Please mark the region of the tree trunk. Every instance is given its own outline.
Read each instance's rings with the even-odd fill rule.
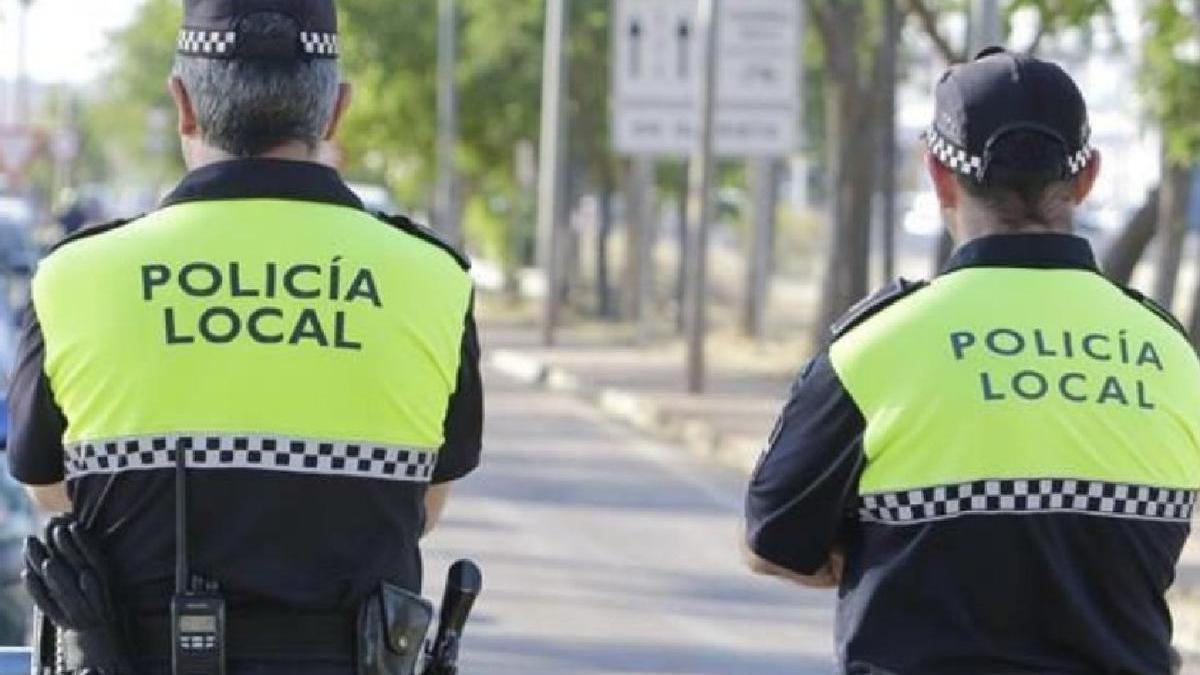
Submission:
[[[686,253],[688,249],[688,227],[687,216],[688,194],[687,177],[690,172],[690,162],[685,160],[676,203],[678,233],[677,231],[678,253],[675,294],[677,303],[676,324],[676,332],[682,335],[686,328],[686,282],[689,271],[688,257]]]
[[[654,167],[652,159],[634,158],[626,164],[625,188],[627,233],[623,280],[623,317],[640,323],[645,313],[651,271],[652,223],[653,213]]]
[[[1103,256],[1102,269],[1109,278],[1119,284],[1128,284],[1138,263],[1154,236],[1157,227],[1160,201],[1159,188],[1155,187],[1148,195],[1144,203],[1134,214],[1121,231],[1116,240],[1112,242]]]
[[[937,243],[934,250],[934,258],[931,272],[931,276],[939,275],[955,248],[955,244],[945,223],[943,223],[943,228],[941,232],[937,237]]]
[[[861,37],[867,33],[868,13],[864,3],[845,0],[809,4],[822,37],[828,76],[826,81],[827,133],[833,181],[830,192],[830,247],[816,322],[812,327],[812,345],[826,345],[829,340],[828,328],[855,302],[865,295],[868,288],[873,196],[877,165],[878,93],[883,85],[885,61],[876,36],[874,44],[864,44]],[[863,60],[863,54],[874,54],[874,61]]]
[[[599,319],[615,319],[616,313],[609,273],[610,265],[609,246],[612,227],[612,205],[613,189],[609,175],[605,175],[601,180],[597,209],[595,260],[596,274],[596,311]]]
[[[1164,180],[1161,188],[1159,212],[1160,216],[1159,231],[1160,242],[1159,261],[1153,296],[1158,303],[1169,309],[1174,303],[1183,245],[1187,234],[1187,210],[1191,187],[1191,167],[1164,162]]]
[[[831,251],[828,257],[818,320],[814,328],[814,343],[823,345],[828,339],[828,328],[855,302],[867,293],[872,198],[875,166],[874,118],[868,97],[861,96],[851,87],[835,83],[831,87],[829,119],[835,156],[832,163],[834,182],[830,203]]]

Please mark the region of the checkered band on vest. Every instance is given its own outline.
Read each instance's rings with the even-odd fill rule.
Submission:
[[[305,53],[311,56],[316,56],[335,57],[339,55],[339,45],[338,36],[332,33],[314,32],[301,32],[301,45]]]
[[[237,41],[237,34],[233,31],[215,31],[182,29],[178,39],[178,52],[183,55],[202,56],[221,56],[232,55]]]
[[[432,450],[367,443],[246,434],[190,434],[141,436],[91,440],[70,445],[66,450],[65,467],[68,480],[96,474],[114,474],[130,471],[174,468],[176,448],[183,449],[188,470],[217,469],[251,469],[291,473],[378,479],[391,481],[428,482],[432,476],[437,456]]]
[[[1040,479],[1000,479],[861,495],[859,514],[862,521],[897,525],[928,522],[976,514],[1001,515],[1018,515],[1048,513],[1076,513],[1106,517],[1178,522],[1189,522],[1196,502],[1197,491],[1125,484],[1091,480],[1044,478]]]

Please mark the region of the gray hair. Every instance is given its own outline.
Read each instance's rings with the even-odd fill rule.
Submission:
[[[217,59],[177,56],[174,73],[180,77],[190,97],[203,137],[209,145],[237,157],[250,157],[260,155],[286,142],[302,141],[314,152],[332,119],[341,75],[337,63],[330,59],[314,59],[306,61],[286,61]],[[246,17],[239,26],[239,36],[274,37],[297,35],[298,27],[292,18],[277,13],[262,13]]]

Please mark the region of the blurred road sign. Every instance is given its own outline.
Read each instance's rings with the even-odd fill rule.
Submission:
[[[36,156],[40,149],[42,138],[37,130],[29,127],[0,127],[0,172],[6,172],[12,174],[20,174]]]
[[[621,154],[684,157],[694,149],[697,124],[696,92],[701,63],[695,0],[615,0],[612,142]],[[725,156],[783,156],[797,148],[800,109],[799,72],[801,23],[800,3],[793,0],[731,0],[721,3],[717,93],[716,152]]]

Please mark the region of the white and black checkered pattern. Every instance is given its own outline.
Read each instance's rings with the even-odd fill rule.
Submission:
[[[320,32],[301,32],[301,43],[304,53],[313,56],[335,57],[339,55],[339,43],[337,34]]]
[[[926,141],[930,152],[943,165],[962,174],[979,180],[983,178],[984,165],[982,157],[971,154],[940,134],[935,128],[930,128],[926,133]],[[1073,177],[1077,175],[1089,164],[1094,152],[1091,145],[1085,143],[1084,147],[1067,156],[1069,176]]]
[[[237,33],[233,31],[220,31],[184,29],[180,31],[178,42],[178,52],[183,55],[200,56],[232,56],[237,39]]]
[[[1093,154],[1093,149],[1090,144],[1085,144],[1083,148],[1067,157],[1069,171],[1071,176],[1077,175],[1087,166],[1091,159]]]
[[[429,482],[436,463],[436,452],[431,450],[367,443],[246,434],[200,434],[140,436],[93,440],[74,444],[67,448],[65,464],[67,479],[96,474],[113,474],[128,471],[173,468],[175,464],[175,448],[182,448],[185,452],[188,469],[252,469],[293,473],[356,477],[395,481]]]
[[[983,171],[983,157],[973,155],[962,149],[944,137],[934,128],[930,128],[925,136],[931,154],[942,164],[948,168],[967,176],[981,180]]]
[[[859,514],[863,521],[890,524],[911,524],[947,519],[970,514],[1017,515],[1043,513],[1081,513],[1099,516],[1177,522],[1186,522],[1191,519],[1197,496],[1197,490],[1174,489],[1090,480],[1045,478],[1041,479],[997,479],[882,493],[865,494],[861,496]]]

